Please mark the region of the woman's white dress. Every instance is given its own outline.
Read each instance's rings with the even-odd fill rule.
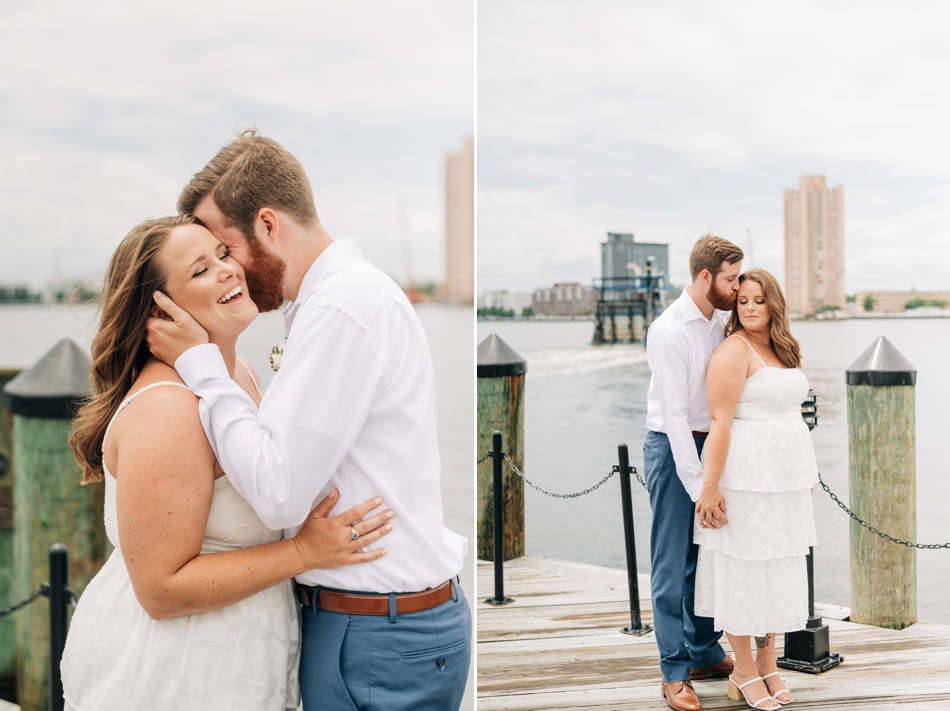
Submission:
[[[818,481],[816,460],[810,433],[801,416],[801,405],[808,395],[809,383],[800,368],[787,369],[768,367],[764,366],[746,380],[730,431],[730,443],[719,486],[726,505],[727,524],[718,529],[702,529],[696,519],[693,541],[700,545],[695,584],[694,614],[714,618],[715,629],[735,634],[756,636],[805,629],[808,612],[806,558],[810,547],[817,543],[812,502],[812,486]]]
[[[115,550],[82,594],[71,621],[61,667],[67,711],[255,710],[280,711],[299,707],[297,668],[300,637],[296,604],[289,580],[224,608],[200,614],[156,620],[149,617],[136,599],[121,550],[116,511],[116,479],[105,469],[105,528]],[[233,488],[225,475],[215,480],[213,496],[201,554],[227,551],[279,540],[282,533],[269,530]],[[123,402],[119,412],[145,387]],[[168,382],[147,387],[180,384]]]

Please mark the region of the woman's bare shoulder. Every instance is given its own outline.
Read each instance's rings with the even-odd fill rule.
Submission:
[[[171,430],[186,430],[196,426],[201,427],[198,411],[198,398],[187,388],[175,369],[151,358],[143,368],[130,390],[129,395],[135,396],[129,407],[130,419],[155,427],[167,433]],[[160,383],[174,383],[155,387],[150,387]]]

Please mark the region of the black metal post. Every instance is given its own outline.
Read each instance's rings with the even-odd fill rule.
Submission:
[[[504,498],[502,468],[503,462],[502,439],[502,432],[495,430],[492,437],[493,483],[493,548],[495,596],[484,601],[488,604],[495,606],[501,606],[511,603],[513,599],[505,597],[504,592],[503,570],[504,556]]]
[[[68,550],[63,544],[55,543],[50,547],[49,554],[50,578],[49,600],[50,620],[50,700],[49,705],[50,711],[64,711],[64,695],[60,667],[67,635],[67,606],[69,602],[68,583]]]
[[[622,443],[618,447],[619,470],[621,487],[624,531],[630,607],[631,613],[631,625],[621,630],[625,634],[641,636],[649,632],[653,629],[651,625],[643,625],[641,619],[637,563],[636,558],[635,537],[630,474],[629,455],[627,445]]]
[[[810,547],[806,560],[808,583],[808,592],[809,600],[808,605],[809,615],[806,626],[809,629],[818,628],[822,626],[822,617],[815,614],[814,583],[814,568],[813,547]]]
[[[836,666],[844,660],[843,656],[830,652],[830,639],[829,628],[823,624],[822,617],[815,614],[814,586],[814,568],[813,547],[810,546],[806,561],[808,588],[808,617],[805,630],[785,633],[785,654],[777,659],[777,665],[783,668],[810,673],[820,673]],[[817,425],[817,395],[813,390],[809,390],[808,397],[801,407],[803,420],[812,431]]]

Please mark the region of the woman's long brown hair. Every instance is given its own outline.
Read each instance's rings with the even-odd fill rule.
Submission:
[[[153,292],[164,288],[164,272],[156,257],[174,227],[194,223],[194,218],[176,216],[146,221],[134,228],[122,241],[111,258],[99,299],[100,325],[92,344],[92,394],[79,411],[70,444],[82,468],[83,484],[103,480],[103,442],[109,422],[128,393],[150,355],[146,340],[146,326],[153,304]]]
[[[766,304],[770,314],[770,332],[772,349],[779,360],[788,368],[801,368],[801,353],[800,344],[791,334],[786,312],[786,303],[781,288],[773,274],[761,269],[750,269],[739,276],[740,284],[748,279],[757,283],[761,286]],[[738,313],[738,300],[733,309],[725,334],[728,336],[742,328]]]

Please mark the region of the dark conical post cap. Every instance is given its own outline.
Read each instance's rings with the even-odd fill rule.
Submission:
[[[82,401],[90,392],[90,359],[71,339],[63,339],[30,368],[24,371],[8,382],[3,391],[3,405],[12,413],[37,418],[60,419],[72,419]]]
[[[492,378],[523,374],[527,372],[527,365],[525,360],[496,334],[493,333],[479,344],[477,350],[477,378]]]
[[[886,337],[881,336],[853,362],[846,368],[846,384],[853,385],[893,386],[902,385],[915,385],[917,370],[896,348]]]

